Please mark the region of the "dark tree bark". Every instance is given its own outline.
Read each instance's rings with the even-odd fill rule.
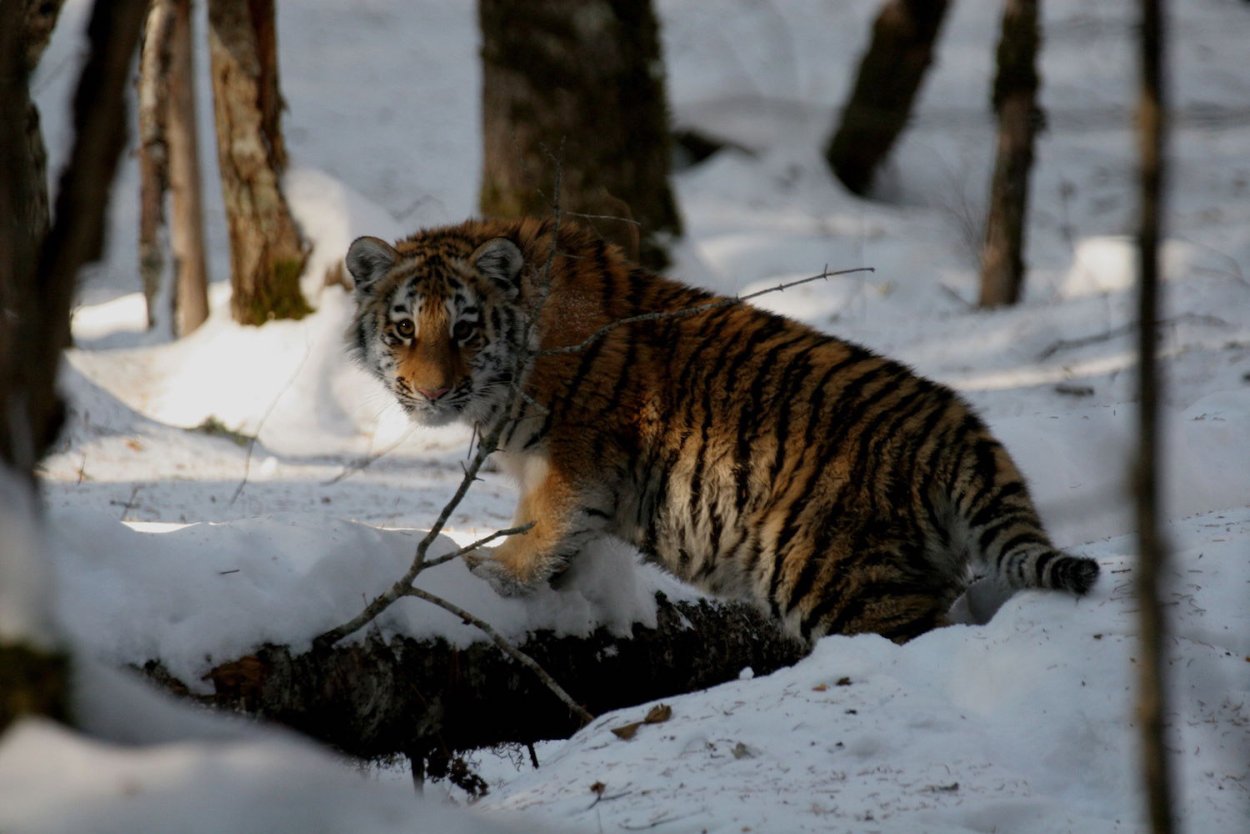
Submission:
[[[1042,122],[1041,112],[1036,102],[1040,81],[1036,68],[1039,41],[1038,0],[1006,0],[997,57],[997,72],[993,92],[993,106],[998,118],[997,154],[991,189],[984,244],[981,258],[980,307],[992,307],[1017,303],[1023,283],[1025,235],[1029,180],[1033,158],[1034,137]]]
[[[286,152],[280,129],[281,98],[279,93],[274,0],[209,0],[210,44],[219,167],[231,246],[232,315],[241,323],[258,325],[275,318],[300,318],[311,310],[300,292],[299,281],[308,253],[281,189],[281,177],[286,165]]]
[[[54,387],[60,352],[70,341],[69,312],[79,268],[99,257],[109,191],[125,137],[125,90],[130,61],[136,46],[145,4],[139,0],[95,4],[88,30],[89,49],[73,104],[75,139],[67,165],[59,181],[54,225],[41,235],[47,215],[42,181],[42,146],[26,86],[33,56],[39,55],[24,36],[22,0],[0,1],[0,133],[0,249],[13,254],[0,261],[0,459],[33,480],[33,466],[57,437],[64,409]]]
[[[871,42],[861,61],[853,91],[842,112],[839,126],[826,149],[826,157],[833,171],[848,189],[857,194],[867,194],[879,165],[884,161],[910,118],[913,103],[933,57],[934,46],[947,10],[947,0],[886,0],[874,24]]]
[[[394,640],[387,644],[375,639],[359,645],[339,645],[294,656],[286,646],[268,646],[247,657],[215,667],[210,677],[216,692],[199,700],[220,707],[244,711],[282,723],[364,759],[402,753],[418,760],[434,751],[459,751],[505,743],[567,737],[582,723],[534,674],[485,641],[458,650],[441,641]],[[595,714],[736,679],[746,665],[763,674],[798,661],[808,651],[753,608],[740,604],[669,602],[661,596],[657,629],[634,628],[633,638],[616,638],[602,629],[584,639],[537,633],[519,647],[546,669],[580,703]],[[186,695],[186,683],[174,679],[152,662],[145,671],[168,689]]]
[[[483,214],[504,217],[551,214],[557,195],[562,213],[574,214],[649,268],[660,269],[669,262],[664,239],[681,233],[680,218],[668,183],[670,156],[667,108],[657,24],[650,0],[540,0],[518,4],[510,0],[478,0],[482,36],[484,167],[480,204]],[[550,193],[557,165],[561,183],[560,195]]]
[[[1140,170],[1139,267],[1139,407],[1138,411],[1139,451],[1134,473],[1134,487],[1140,557],[1136,573],[1141,648],[1138,710],[1142,747],[1142,777],[1146,787],[1148,817],[1154,834],[1169,834],[1174,825],[1170,765],[1165,741],[1166,723],[1165,640],[1168,626],[1160,600],[1161,576],[1167,563],[1167,550],[1159,528],[1159,487],[1158,480],[1159,436],[1158,419],[1159,383],[1156,352],[1156,323],[1159,317],[1159,248],[1164,210],[1166,103],[1164,79],[1164,26],[1162,0],[1141,0],[1142,16],[1140,49],[1142,71],[1138,107]]]
[[[57,192],[55,222],[48,229],[46,192],[39,180],[43,173],[42,146],[28,91],[29,74],[50,33],[49,10],[54,18],[57,4],[29,6],[20,0],[0,0],[0,189],[0,464],[23,474],[33,486],[35,463],[53,442],[62,422],[63,406],[54,386],[61,351],[68,343],[70,306],[79,268],[99,257],[110,188],[125,137],[125,88],[145,9],[144,0],[96,0],[88,29],[88,50],[73,104],[74,143]],[[23,642],[0,642],[0,731],[21,714],[39,714],[62,719],[68,716],[68,665],[65,656]]]

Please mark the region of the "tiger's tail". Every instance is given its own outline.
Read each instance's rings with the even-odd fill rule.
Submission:
[[[1023,479],[1000,445],[996,450],[997,464],[995,477],[984,482],[969,484],[972,500],[961,515],[967,549],[980,566],[1012,590],[1043,589],[1063,591],[1079,596],[1086,594],[1095,585],[1101,569],[1094,559],[1064,553],[1052,544],[1042,525]]]

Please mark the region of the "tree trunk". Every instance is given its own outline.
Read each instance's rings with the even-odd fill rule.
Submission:
[[[194,84],[191,0],[173,0],[173,27],[171,44],[168,107],[166,125],[169,150],[169,184],[171,196],[171,246],[175,268],[175,285],[173,297],[174,334],[179,337],[186,336],[200,326],[208,317],[208,276],[204,238],[204,219]]]
[[[63,418],[63,406],[54,387],[61,351],[70,341],[69,315],[78,269],[99,257],[109,191],[125,137],[125,87],[146,4],[139,0],[95,4],[88,30],[89,48],[73,104],[74,145],[59,184],[54,224],[42,235],[48,217],[41,139],[26,83],[38,51],[31,38],[46,44],[48,9],[41,4],[30,7],[39,30],[28,38],[25,33],[22,0],[0,0],[0,172],[0,250],[13,254],[0,260],[0,459],[33,481],[35,463],[55,440]]]
[[[190,0],[152,0],[141,53],[139,78],[140,268],[150,328],[156,323],[155,309],[164,267],[164,247],[160,232],[166,225],[164,206],[167,192],[172,203],[171,244],[174,258],[173,333],[181,338],[194,330],[207,318],[207,273],[203,234],[203,213],[195,107]]]
[[[906,125],[916,96],[933,57],[934,48],[948,5],[947,0],[887,0],[874,24],[871,42],[861,61],[853,91],[842,112],[840,124],[826,149],[826,157],[833,171],[848,189],[857,194],[867,195],[877,169],[887,156]]]
[[[560,210],[595,228],[604,238],[623,247],[630,257],[656,270],[669,264],[664,238],[681,234],[680,221],[668,181],[670,154],[666,103],[657,25],[650,0],[537,0],[523,4],[505,0],[478,0],[482,36],[484,169],[479,206],[484,214],[503,217],[551,214],[557,197]],[[558,196],[551,192],[557,169],[561,186]]]
[[[137,84],[139,141],[138,162],[140,181],[139,266],[149,330],[156,325],[156,308],[164,265],[164,249],[160,234],[165,227],[164,198],[168,188],[168,154],[167,127],[170,45],[173,29],[173,9],[169,0],[152,0],[142,38]]]
[[[1015,304],[1020,297],[1024,271],[1025,222],[1027,213],[1029,179],[1033,158],[1034,137],[1043,120],[1036,101],[1040,80],[1035,66],[1039,41],[1038,0],[1006,0],[997,57],[997,73],[994,85],[993,104],[999,123],[996,161],[991,188],[984,246],[982,250],[979,306],[988,307]]]
[[[1147,812],[1153,834],[1167,834],[1173,830],[1173,809],[1170,767],[1166,745],[1166,713],[1165,650],[1167,623],[1160,601],[1161,575],[1166,567],[1167,551],[1158,524],[1159,489],[1157,468],[1159,440],[1158,416],[1159,384],[1156,351],[1156,323],[1159,318],[1159,246],[1164,208],[1166,105],[1164,81],[1164,25],[1161,0],[1142,0],[1141,53],[1142,71],[1138,110],[1140,169],[1139,272],[1139,454],[1133,478],[1138,531],[1139,561],[1136,572],[1141,648],[1138,712],[1141,730],[1142,776],[1146,788]]]
[[[88,28],[88,50],[73,103],[74,143],[58,189],[54,222],[49,229],[41,143],[27,84],[30,73],[48,37],[59,4],[27,4],[20,0],[0,0],[0,172],[0,324],[0,466],[10,467],[34,484],[34,465],[55,439],[62,421],[63,405],[54,387],[61,350],[70,342],[69,312],[79,269],[99,257],[110,188],[125,138],[125,86],[144,17],[145,0],[96,0]],[[38,714],[61,719],[68,717],[68,663],[65,656],[6,636],[0,644],[0,731],[22,714]]]
[[[356,756],[371,758],[403,753],[417,759],[437,750],[465,750],[507,743],[566,737],[580,728],[580,721],[535,675],[485,640],[459,650],[440,640],[397,639],[385,644],[380,639],[294,654],[285,646],[266,646],[253,655],[217,666],[210,674],[215,694],[198,699],[219,707],[243,711],[283,723]],[[595,714],[736,679],[745,666],[763,674],[798,661],[808,649],[780,632],[769,619],[745,604],[670,602],[660,595],[656,629],[635,626],[632,638],[618,638],[601,629],[587,637],[559,637],[540,631],[520,647],[550,673],[580,703]],[[168,689],[187,695],[187,683],[174,679],[154,662],[145,671]]]
[[[210,46],[219,167],[231,245],[232,315],[241,323],[258,325],[275,318],[299,318],[310,311],[298,284],[308,254],[281,189],[280,179],[286,164],[286,153],[279,126],[281,101],[279,94],[273,0],[209,0]]]

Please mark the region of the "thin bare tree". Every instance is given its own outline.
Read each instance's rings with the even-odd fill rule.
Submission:
[[[156,308],[165,262],[161,233],[166,226],[164,200],[168,187],[168,145],[166,131],[170,45],[173,29],[172,4],[163,0],[152,0],[141,40],[137,87],[139,143],[137,153],[140,195],[139,240],[139,270],[147,314],[147,325],[150,330],[157,322]]]
[[[1154,834],[1170,834],[1174,826],[1170,762],[1166,745],[1166,710],[1165,649],[1167,623],[1160,597],[1169,554],[1160,529],[1158,461],[1161,455],[1158,409],[1160,387],[1156,351],[1160,274],[1159,248],[1165,211],[1166,137],[1165,37],[1163,0],[1141,0],[1140,54],[1141,72],[1137,113],[1140,166],[1138,325],[1139,448],[1133,479],[1138,531],[1139,561],[1136,572],[1141,650],[1138,666],[1138,713],[1142,750],[1142,776],[1146,789],[1148,818]]]
[[[980,306],[989,307],[1013,304],[1019,300],[1023,283],[1025,239],[1029,181],[1033,159],[1034,138],[1043,121],[1036,97],[1041,82],[1036,67],[1040,33],[1038,18],[1038,0],[1005,0],[992,101],[998,121],[996,160],[991,187],[984,242],[981,255]]]
[[[185,336],[200,326],[208,317],[208,274],[204,233],[204,214],[194,76],[191,0],[172,0],[173,22],[169,68],[169,86],[167,128],[169,151],[169,185],[171,197],[171,249],[174,261],[173,323],[176,336]]]
[[[191,0],[151,0],[141,53],[138,79],[140,202],[139,246],[141,275],[150,328],[156,323],[156,305],[165,264],[165,247],[161,232],[166,227],[165,200],[169,195],[172,219],[168,225],[173,259],[173,291],[171,295],[174,335],[185,336],[201,325],[208,315],[207,285],[208,281],[203,226],[203,207],[194,87]]]
[[[867,194],[877,171],[908,122],[914,101],[933,58],[934,47],[948,7],[948,0],[886,0],[874,22],[871,41],[861,60],[854,86],[841,114],[839,124],[824,153],[833,171],[848,189],[857,194]]]

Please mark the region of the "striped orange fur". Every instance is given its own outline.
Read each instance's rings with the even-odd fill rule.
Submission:
[[[956,393],[868,350],[743,303],[730,302],[631,265],[614,249],[568,221],[477,221],[425,231],[392,245],[372,237],[355,241],[347,257],[359,306],[350,337],[355,353],[419,423],[506,421],[499,455],[521,487],[515,522],[535,527],[470,560],[471,568],[502,593],[523,593],[556,576],[592,537],[619,536],[678,576],[715,594],[752,599],[803,639],[830,633],[876,632],[901,641],[941,624],[976,570],[1008,589],[1051,588],[1083,595],[1098,577],[1096,562],[1056,551],[1043,529],[1021,475],[1004,448]]]

